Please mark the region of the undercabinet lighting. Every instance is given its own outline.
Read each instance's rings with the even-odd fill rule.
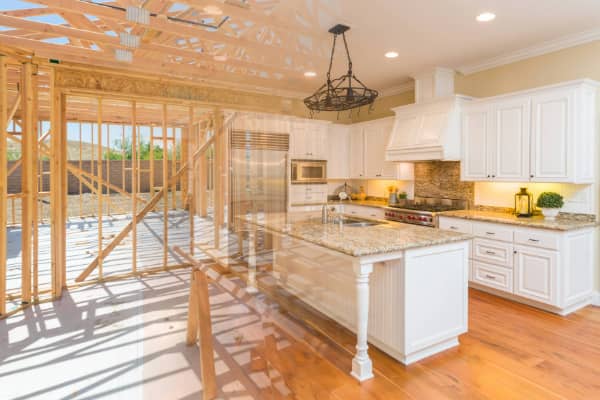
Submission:
[[[140,24],[149,25],[150,21],[150,11],[146,9],[139,7],[131,6],[126,7],[126,19],[129,21]]]
[[[385,53],[385,57],[388,58],[395,58],[399,56],[399,53],[395,51],[389,51]]]
[[[116,49],[115,52],[115,57],[117,61],[128,63],[132,63],[133,59],[133,54],[131,51],[122,49]]]
[[[305,73],[304,71],[304,76],[309,78],[316,77],[316,72],[312,71],[306,71]]]
[[[121,34],[120,32],[120,44],[126,47],[135,49],[139,48],[140,44],[140,36],[134,35],[131,34],[126,32],[122,32]]]
[[[476,17],[476,20],[480,22],[488,22],[493,20],[497,17],[496,16],[494,13],[488,12],[483,12]]]

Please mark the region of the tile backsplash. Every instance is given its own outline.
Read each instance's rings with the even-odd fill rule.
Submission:
[[[460,162],[456,161],[428,161],[426,162],[416,162],[414,166],[414,173],[415,177],[414,184],[414,195],[420,197],[434,197],[467,200],[471,206],[474,200],[474,182],[461,182],[460,177]]]

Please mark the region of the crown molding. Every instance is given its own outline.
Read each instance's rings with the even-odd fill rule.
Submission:
[[[415,87],[414,81],[412,80],[406,82],[399,85],[384,89],[379,91],[382,97],[395,95],[411,91],[413,91]]]
[[[464,65],[457,68],[457,70],[464,75],[468,75],[500,66],[508,64],[549,53],[598,40],[600,40],[600,28],[597,28],[573,34],[564,36],[551,40],[542,42],[538,44],[507,53],[478,62]]]

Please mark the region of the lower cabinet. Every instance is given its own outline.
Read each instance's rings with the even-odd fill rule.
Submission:
[[[557,305],[557,298],[558,288],[556,285],[558,276],[557,275],[558,252],[522,246],[515,246],[515,282],[514,293],[520,296],[552,305]]]
[[[473,234],[470,279],[472,286],[482,290],[489,288],[492,293],[564,315],[591,303],[593,288],[594,244],[595,228],[586,228],[573,231],[555,231],[533,228],[524,228],[506,224],[491,223],[439,216],[439,228]]]

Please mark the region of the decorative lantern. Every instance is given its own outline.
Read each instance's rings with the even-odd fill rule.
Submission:
[[[532,216],[533,212],[533,198],[532,194],[527,191],[527,188],[522,187],[519,192],[515,194],[515,213],[517,217],[528,217]]]

